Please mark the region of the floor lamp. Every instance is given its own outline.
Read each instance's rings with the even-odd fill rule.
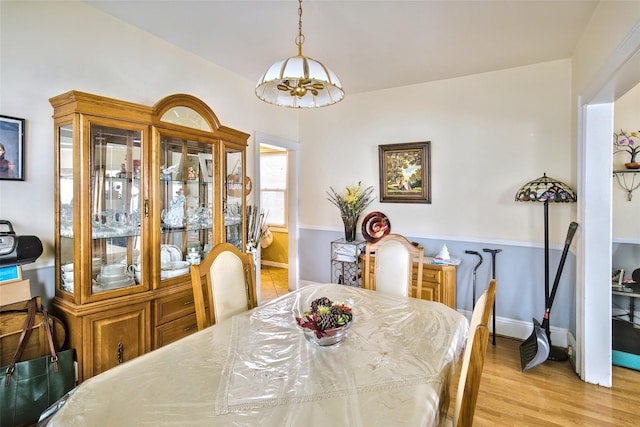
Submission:
[[[541,177],[526,183],[516,192],[515,201],[532,202],[540,202],[544,203],[544,242],[545,258],[544,262],[545,266],[545,311],[549,303],[549,237],[548,214],[548,207],[549,203],[573,203],[577,201],[577,197],[575,191],[566,184],[554,178],[547,177],[546,173]],[[566,359],[566,355],[559,354],[552,349],[551,354],[549,358],[556,360]],[[550,331],[548,323],[545,331],[550,343]]]

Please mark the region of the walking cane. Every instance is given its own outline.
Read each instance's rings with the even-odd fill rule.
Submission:
[[[478,262],[475,266],[473,270],[473,280],[472,301],[472,310],[475,309],[476,299],[476,279],[477,275],[476,274],[478,267],[482,264],[483,260],[482,256],[479,252],[469,250],[465,250],[466,255],[467,254],[471,254],[476,255],[480,258]]]
[[[488,249],[484,248],[483,251],[486,252],[491,253],[492,257],[492,279],[496,280],[496,262],[495,260],[496,254],[502,251],[501,249]],[[493,311],[493,322],[492,341],[492,345],[496,345],[495,333],[496,329],[496,304],[494,298]]]

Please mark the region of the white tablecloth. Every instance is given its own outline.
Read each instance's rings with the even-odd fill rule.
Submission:
[[[409,298],[394,297],[362,289],[332,284],[313,284],[121,365],[84,382],[50,422],[50,426],[273,426],[438,426],[446,412],[449,400],[447,388],[452,367],[463,349],[468,323],[463,316],[442,304]],[[295,321],[295,314],[307,308],[313,300],[322,296],[338,301],[353,300],[354,323],[345,340],[335,346],[321,347],[307,342]]]

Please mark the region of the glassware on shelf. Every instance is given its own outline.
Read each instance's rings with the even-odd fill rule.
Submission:
[[[180,188],[176,193],[175,197],[171,200],[170,205],[168,209],[164,209],[161,214],[161,218],[165,226],[169,228],[181,228],[184,226],[185,216],[185,197],[182,193]]]

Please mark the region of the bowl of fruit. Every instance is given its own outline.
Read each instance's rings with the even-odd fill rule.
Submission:
[[[301,316],[296,316],[296,320],[298,324],[302,329],[305,337],[309,342],[322,346],[329,346],[342,342],[353,323],[352,301],[348,300],[343,302],[334,302],[324,296],[313,301],[308,309],[303,312]]]

